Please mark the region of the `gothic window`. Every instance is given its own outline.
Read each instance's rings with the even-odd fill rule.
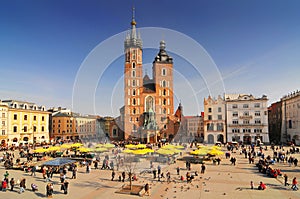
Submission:
[[[163,109],[163,114],[166,114],[166,108]]]
[[[165,76],[167,75],[167,70],[164,68],[162,68],[162,74],[160,75]]]
[[[163,96],[167,95],[166,94],[166,89],[163,89]]]
[[[134,69],[132,72],[132,77],[136,77],[136,71]]]
[[[133,89],[132,94],[134,97],[136,95],[136,91],[137,90]]]
[[[133,50],[132,53],[132,59],[135,60],[136,58],[136,50]]]
[[[154,100],[152,96],[148,96],[145,101],[146,101],[146,110],[145,108],[146,112],[149,112],[149,110],[154,111]]]
[[[166,105],[166,99],[163,99],[163,105]]]

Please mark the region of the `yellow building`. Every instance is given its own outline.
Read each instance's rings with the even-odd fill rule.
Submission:
[[[8,109],[7,123],[8,127],[7,132],[7,141],[9,145],[13,144],[17,145],[21,143],[34,143],[33,140],[37,143],[45,142],[49,142],[49,116],[50,112],[47,112],[45,106],[37,106],[36,104],[27,102],[12,100],[5,100],[1,102],[7,105]]]

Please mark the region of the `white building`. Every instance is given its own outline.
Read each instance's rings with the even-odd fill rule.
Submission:
[[[1,103],[1,100],[0,103],[0,135],[1,145],[5,145],[7,142],[7,138],[8,138],[7,134],[8,130],[8,106],[4,104]]]
[[[242,141],[247,144],[254,143],[259,140],[265,143],[269,143],[268,125],[268,121],[267,102],[268,101],[267,96],[264,95],[260,98],[255,98],[254,96],[245,94],[225,94],[226,107],[227,117],[226,115],[227,131],[227,142],[236,141]]]
[[[300,143],[300,96],[300,92],[298,91],[285,96],[281,99],[282,101],[282,131],[281,141],[285,143],[286,141],[290,142],[291,141],[297,145],[299,145]]]
[[[219,95],[217,99],[214,99],[209,96],[206,100],[204,97],[204,142],[211,144],[216,143],[214,142],[219,141],[223,143],[226,142],[226,129],[225,120],[226,114],[225,103],[224,99],[220,96]]]

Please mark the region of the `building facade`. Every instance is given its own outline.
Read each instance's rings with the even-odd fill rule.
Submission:
[[[269,135],[270,143],[279,144],[281,143],[281,139],[282,133],[281,135],[282,127],[282,102],[280,101],[276,102],[271,104],[271,105],[268,109],[268,119],[269,131]]]
[[[1,146],[5,146],[7,145],[8,137],[8,106],[4,104],[3,105],[1,101],[0,102],[0,123],[1,121],[0,126],[0,134]]]
[[[38,106],[33,103],[14,100],[5,100],[1,102],[8,107],[7,122],[7,142],[10,146],[12,144],[17,145],[25,143],[29,143],[33,144],[34,143],[49,142],[49,116],[50,112],[46,111],[45,106]]]
[[[166,53],[166,45],[164,41],[160,41],[160,49],[153,62],[152,71],[153,78],[149,78],[148,74],[143,75],[143,64],[142,59],[143,55],[142,42],[141,38],[136,29],[136,22],[133,14],[131,25],[131,29],[124,42],[125,61],[124,68],[124,108],[121,108],[121,118],[123,122],[124,139],[145,139],[145,142],[155,142],[159,139],[161,131],[171,132],[165,129],[168,127],[168,117],[173,115],[174,111],[173,96],[173,59]]]
[[[245,94],[226,94],[225,96],[227,117],[226,115],[227,123],[227,141],[229,142],[233,141],[242,142],[247,144],[254,143],[260,141],[265,143],[269,143],[268,123],[268,119],[267,102],[268,101],[267,96],[263,95],[263,96],[259,98],[255,98],[254,96]]]
[[[282,129],[281,134],[282,132],[281,141],[284,143],[291,143],[291,142],[299,146],[300,142],[300,92],[298,91],[297,91],[292,93],[281,98],[282,104]]]
[[[204,126],[203,117],[198,115],[196,116],[185,116],[186,123],[187,127],[186,126],[187,131],[185,132],[187,132],[186,137],[187,135],[189,142],[194,141],[202,143],[204,140]]]
[[[226,116],[225,103],[224,99],[220,96],[219,95],[217,99],[213,99],[210,95],[208,98],[204,98],[204,120],[203,118],[204,124],[204,142],[211,144],[212,144],[218,141],[223,143],[226,142],[226,131],[225,118]]]

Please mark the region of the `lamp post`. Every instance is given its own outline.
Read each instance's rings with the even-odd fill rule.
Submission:
[[[32,129],[33,131],[33,148],[35,151],[35,127],[34,125]]]

